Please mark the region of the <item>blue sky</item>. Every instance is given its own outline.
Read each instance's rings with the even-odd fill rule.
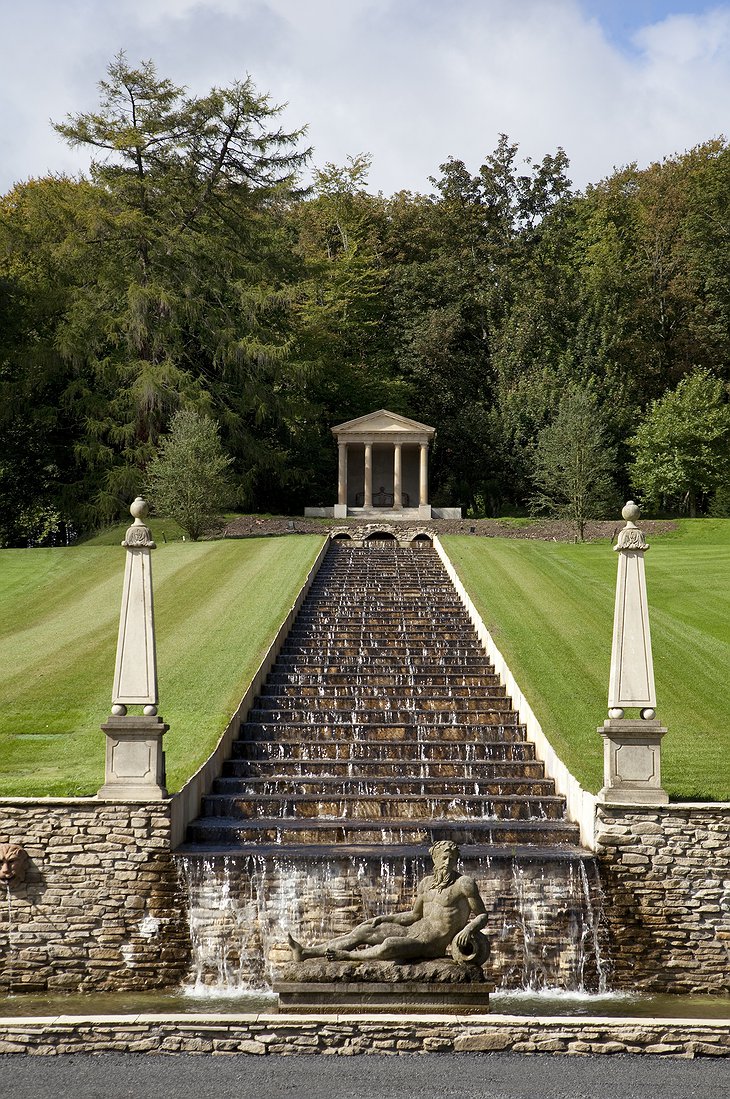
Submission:
[[[628,49],[632,49],[632,35],[643,27],[658,23],[673,15],[684,14],[696,15],[723,5],[719,4],[714,5],[706,3],[702,0],[675,0],[671,2],[667,0],[582,0],[580,7],[589,16],[597,19],[610,39]]]
[[[83,155],[67,149],[51,129],[49,120],[92,107],[107,62],[121,48],[132,62],[152,57],[161,73],[199,93],[250,73],[259,89],[289,103],[284,120],[293,128],[307,122],[316,163],[343,163],[349,154],[372,153],[371,187],[389,193],[401,188],[429,190],[428,178],[449,155],[461,158],[475,171],[503,131],[534,159],[563,145],[570,158],[572,179],[581,187],[632,161],[645,164],[730,131],[730,0],[462,0],[22,0],[0,0],[3,34],[0,44],[0,187],[4,192],[16,181],[54,171],[76,172],[87,166]]]

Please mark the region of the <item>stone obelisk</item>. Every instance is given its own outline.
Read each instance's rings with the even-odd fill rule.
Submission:
[[[669,799],[661,785],[660,754],[661,741],[667,730],[656,719],[656,698],[644,562],[644,556],[649,547],[643,533],[634,523],[641,513],[634,501],[628,501],[621,513],[627,524],[620,532],[615,549],[618,554],[618,563],[608,704],[608,719],[598,731],[604,739],[604,785],[598,796],[605,803],[653,805],[666,804]],[[625,717],[626,709],[639,711],[639,717]]]
[[[105,783],[98,793],[98,797],[128,800],[158,800],[167,796],[165,785],[165,761],[161,738],[169,728],[157,714],[158,697],[151,562],[151,551],[156,548],[150,531],[143,521],[149,512],[146,502],[139,496],[129,508],[135,522],[128,528],[122,545],[127,549],[113,687],[111,716],[101,728],[106,733],[106,756]],[[128,706],[141,706],[144,713],[131,715],[127,712]]]

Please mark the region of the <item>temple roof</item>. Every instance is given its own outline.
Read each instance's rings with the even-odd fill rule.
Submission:
[[[333,427],[332,431],[335,436],[346,435],[362,436],[369,435],[379,435],[411,437],[432,438],[435,434],[435,428],[392,412],[386,409],[381,409]]]

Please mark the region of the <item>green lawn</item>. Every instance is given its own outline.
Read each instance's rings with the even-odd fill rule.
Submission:
[[[103,783],[104,737],[98,726],[109,716],[125,553],[118,545],[0,551],[0,796],[89,795]],[[165,741],[169,790],[176,791],[207,757],[247,687],[274,633],[287,613],[323,540],[317,536],[301,536],[206,542],[160,542],[153,559],[161,716],[171,725]]]
[[[92,794],[103,782],[104,739],[99,727],[109,713],[124,556],[114,531],[111,544],[59,549],[0,551],[0,795]],[[605,718],[617,558],[607,543],[578,545],[449,535],[443,542],[555,748],[586,788],[597,791],[602,783],[602,742],[595,729]],[[172,727],[166,738],[169,789],[175,791],[209,754],[250,680],[273,633],[286,614],[322,541],[317,536],[164,544],[157,529],[154,565],[161,714]],[[670,728],[663,744],[664,784],[674,798],[730,799],[730,739],[724,706],[730,667],[730,520],[684,521],[676,533],[653,538],[646,562],[660,720]]]
[[[606,715],[617,557],[607,543],[571,544],[451,536],[442,538],[445,548],[558,754],[586,788],[595,792],[602,786],[602,742],[596,731]],[[672,797],[730,800],[730,734],[726,712],[730,668],[730,520],[686,520],[674,534],[651,538],[645,561],[658,701],[657,715],[669,730],[662,747],[663,784]]]

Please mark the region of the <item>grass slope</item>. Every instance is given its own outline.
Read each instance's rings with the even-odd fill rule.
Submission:
[[[0,796],[89,795],[104,781],[104,737],[98,726],[109,714],[125,552],[118,548],[87,546],[64,549],[0,550]],[[323,540],[314,535],[271,539],[161,544],[153,555],[160,703],[160,712],[171,727],[166,739],[168,789],[175,792],[208,756],[251,679],[274,633],[289,609]]]
[[[595,729],[605,720],[617,558],[606,543],[576,545],[514,540],[444,536],[444,546],[557,752],[585,787],[595,792],[602,786],[602,742]],[[730,645],[730,520],[686,520],[676,533],[651,539],[646,568],[659,717],[669,730],[662,747],[663,783],[672,798],[730,800],[730,736],[726,711]]]

